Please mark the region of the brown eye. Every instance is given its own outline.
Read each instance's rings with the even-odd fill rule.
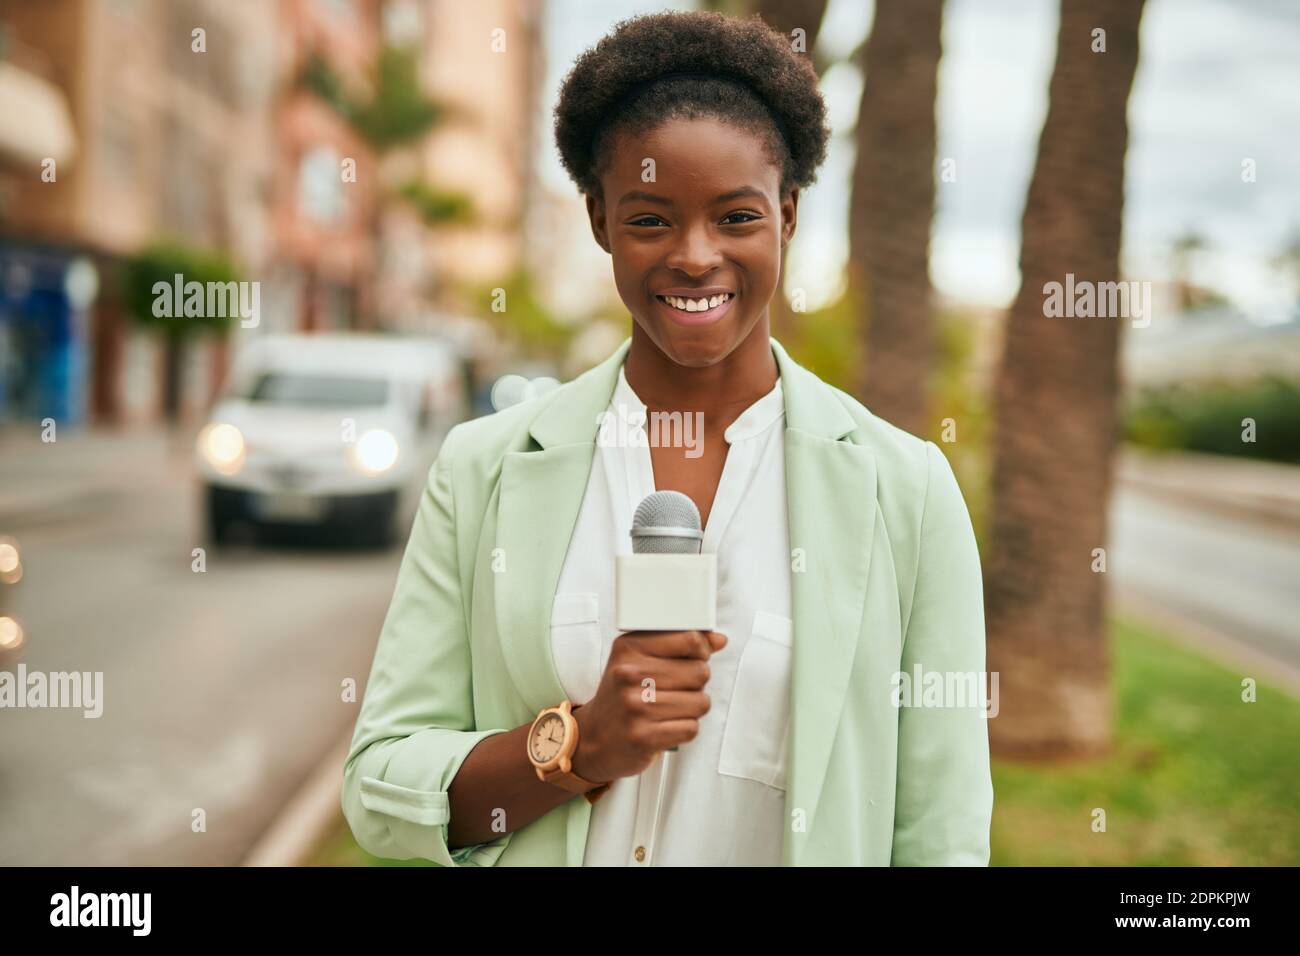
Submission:
[[[664,225],[663,221],[654,216],[645,216],[629,222],[628,224],[635,226],[639,225],[650,226]]]
[[[725,217],[723,222],[726,223],[734,217],[741,216],[748,218],[730,224],[743,224],[760,219],[762,217],[746,212],[734,212]]]

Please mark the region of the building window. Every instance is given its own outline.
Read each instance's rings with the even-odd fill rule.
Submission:
[[[119,185],[134,185],[137,174],[137,131],[133,116],[110,105],[101,115],[99,132],[100,158],[104,178]]]
[[[302,156],[299,169],[298,194],[299,209],[303,215],[322,225],[335,224],[342,218],[346,205],[341,174],[340,156],[334,148],[329,146],[318,146],[311,149]]]

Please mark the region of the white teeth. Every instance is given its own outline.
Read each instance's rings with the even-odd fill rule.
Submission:
[[[692,312],[706,311],[727,301],[731,296],[730,292],[706,298],[694,299],[688,299],[672,296],[662,296],[664,300],[675,308],[683,311]]]

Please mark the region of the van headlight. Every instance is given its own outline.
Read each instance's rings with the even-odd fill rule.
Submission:
[[[351,447],[351,460],[356,469],[367,475],[379,475],[391,469],[397,462],[399,455],[399,444],[394,435],[383,429],[371,429],[362,434],[355,444]]]
[[[244,462],[246,449],[245,442],[241,432],[233,425],[222,423],[216,423],[207,425],[200,433],[198,442],[200,452],[213,468],[223,475],[234,475],[241,469]]]

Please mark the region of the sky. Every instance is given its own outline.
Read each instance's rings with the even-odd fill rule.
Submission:
[[[1204,236],[1208,248],[1192,261],[1195,280],[1223,292],[1255,322],[1283,321],[1297,300],[1297,290],[1272,264],[1290,237],[1300,233],[1300,0],[1148,0],[1141,27],[1139,65],[1129,106],[1130,142],[1127,161],[1122,267],[1127,278],[1159,282],[1169,276],[1169,247],[1191,229]],[[1056,0],[946,0],[937,104],[938,158],[956,160],[956,182],[938,183],[931,249],[931,277],[936,289],[957,301],[990,306],[1008,306],[1019,284],[1018,259],[1020,219],[1046,108],[1058,24]],[[842,288],[847,246],[847,197],[854,154],[853,131],[863,79],[857,67],[839,62],[821,78],[833,136],[827,159],[816,182],[801,198],[799,229],[789,253],[787,287],[807,289],[809,309],[835,298]],[[549,127],[558,87],[574,59],[624,17],[671,8],[691,9],[692,3],[646,3],[635,0],[549,0],[546,17],[547,74],[543,102],[543,183],[560,193],[574,195],[575,229],[564,237],[580,270],[608,269],[607,257],[591,240],[581,205],[558,160]],[[840,60],[868,35],[874,14],[873,0],[830,0],[818,50]],[[1255,182],[1242,182],[1242,163],[1254,160]]]

